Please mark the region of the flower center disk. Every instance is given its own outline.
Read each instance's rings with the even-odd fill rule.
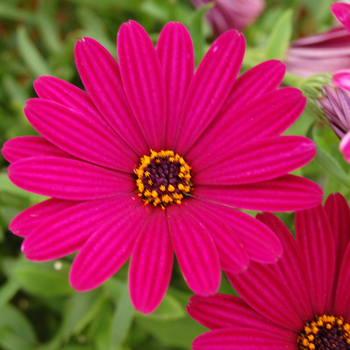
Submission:
[[[350,350],[350,325],[344,322],[343,318],[330,315],[317,316],[312,322],[306,324],[303,330],[298,337],[299,350],[343,350]]]
[[[134,171],[137,177],[136,182],[136,192],[143,200],[147,204],[151,203],[155,206],[159,206],[164,209],[168,204],[180,204],[185,197],[189,195],[193,188],[191,181],[191,169],[184,159],[180,156],[172,151],[168,150],[157,152],[151,150],[149,156],[143,156],[140,160],[140,166]]]

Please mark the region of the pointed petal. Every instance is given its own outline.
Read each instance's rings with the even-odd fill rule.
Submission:
[[[174,145],[178,153],[185,154],[198,138],[210,124],[226,100],[234,84],[237,75],[240,69],[244,54],[245,48],[245,41],[243,36],[236,31],[231,30],[220,36],[213,44],[201,62],[189,87],[183,109],[183,114],[180,119],[178,128],[177,139]]]
[[[342,139],[340,143],[339,149],[340,151],[343,155],[345,160],[350,164],[350,132],[348,132]]]
[[[334,286],[337,283],[341,265],[346,250],[349,244],[350,240],[350,210],[346,200],[341,194],[337,193],[335,194],[331,194],[327,199],[324,206],[332,229],[334,239],[335,249],[335,254],[336,260],[335,267]]]
[[[100,228],[102,224],[112,216],[120,208],[133,202],[130,196],[124,196],[107,199],[84,202],[69,207],[56,213],[52,213],[47,219],[42,221],[23,242],[22,247],[22,251],[28,259],[36,261],[50,260],[59,258],[70,254],[80,249],[89,237]]]
[[[2,153],[4,157],[8,162],[12,163],[21,159],[26,158],[40,156],[53,156],[69,158],[75,158],[75,157],[57,147],[43,137],[35,136],[21,136],[9,140],[5,142],[2,149]]]
[[[75,57],[77,68],[83,83],[92,101],[104,118],[116,132],[139,156],[147,153],[149,149],[139,126],[132,112],[124,91],[124,88],[121,79],[118,64],[108,51],[96,41],[90,38],[83,38],[83,40],[77,42],[75,49]]]
[[[350,90],[350,70],[341,70],[336,72],[335,72],[332,77],[332,83],[338,87],[343,88],[347,90]]]
[[[350,301],[350,295],[349,291],[350,285],[349,273],[350,269],[350,245],[348,245],[347,249],[344,256],[339,274],[338,284],[335,295],[336,295],[334,302],[334,314],[342,315],[347,322],[349,322],[350,314],[350,307],[349,309]]]
[[[279,240],[273,232],[259,221],[247,214],[231,208],[204,201],[194,201],[197,207],[197,211],[200,212],[208,213],[208,215],[215,215],[217,221],[227,224],[232,235],[236,237],[243,246],[243,249],[247,252],[249,259],[262,263],[269,263],[276,262],[283,253],[282,246]]]
[[[316,156],[316,149],[314,143],[310,140],[304,137],[298,136],[280,136],[258,140],[237,148],[232,148],[223,153],[217,155],[216,157],[206,158],[205,162],[197,162],[193,181],[199,185],[231,185],[244,184],[265,181],[287,174],[289,172],[301,167],[311,161]]]
[[[36,99],[32,99],[27,101],[24,112],[29,121],[38,132],[55,145],[69,153],[82,159],[96,164],[119,170],[132,172],[135,163],[137,164],[138,158],[123,141],[119,138],[102,118],[99,122],[89,119],[87,115],[81,114],[76,112],[72,109],[48,100]]]
[[[192,344],[192,350],[279,350],[283,349],[294,350],[298,350],[297,341],[296,342],[297,336],[296,334],[294,340],[289,339],[279,335],[279,333],[273,333],[251,328],[246,329],[244,328],[238,327],[236,328],[222,329],[209,332],[197,337]]]
[[[214,241],[219,254],[220,261],[222,269],[233,273],[239,273],[247,269],[249,262],[249,258],[244,246],[239,238],[239,233],[233,230],[231,225],[223,220],[219,209],[217,207],[217,212],[210,210],[212,208],[206,208],[205,202],[189,201],[186,204],[186,211],[190,212],[192,216],[195,216],[209,231]]]
[[[149,208],[145,207],[143,203],[134,201],[132,204],[130,197],[128,200],[129,204],[126,203],[115,211],[112,217],[101,226],[90,238],[85,244],[74,260],[70,274],[70,283],[72,287],[81,292],[96,288],[118,271],[131,254],[136,239],[150,212]]]
[[[77,112],[86,116],[89,120],[93,120],[96,122],[106,124],[88,94],[82,90],[66,81],[50,76],[41,76],[33,84],[36,92],[40,98],[52,101],[72,109]]]
[[[167,207],[167,217],[170,230],[173,247],[179,264],[185,280],[190,288],[196,293],[204,296],[213,294],[219,289],[221,277],[220,264],[218,253],[214,243],[206,227],[195,217],[186,212],[184,206],[177,205]]]
[[[9,226],[9,230],[14,234],[22,237],[26,237],[33,231],[43,222],[47,219],[56,214],[79,203],[74,201],[67,201],[55,199],[50,199],[32,206],[18,214],[12,221]]]
[[[300,210],[314,207],[322,202],[322,198],[323,192],[320,187],[310,180],[300,177],[292,175],[286,175],[275,179],[246,185],[216,186],[195,186],[193,194],[196,197],[228,205],[233,207],[251,210],[272,211],[278,212]]]
[[[117,46],[118,55],[120,66],[120,71],[125,92],[131,107],[150,148],[159,151],[164,147],[166,124],[166,99],[165,84],[161,65],[158,57],[151,40],[146,32],[137,22],[130,21],[121,25],[118,33]]]
[[[148,224],[143,233],[137,239],[133,250],[130,263],[129,276],[130,296],[135,309],[145,314],[152,312],[157,308],[164,296],[169,284],[173,265],[173,251],[170,236],[167,225],[166,214],[164,210],[157,208],[152,215]]]
[[[259,264],[252,262],[247,271],[241,274],[226,274],[229,280],[236,291],[245,301],[249,305],[256,311],[270,320],[286,328],[288,328],[298,333],[303,328],[305,320],[303,317],[302,312],[295,303],[290,291],[279,277],[269,266]]]
[[[330,8],[334,16],[343,24],[346,29],[350,32],[350,4],[349,4],[342,2],[336,2],[338,3],[333,3]]]
[[[295,228],[296,240],[300,250],[305,259],[305,268],[311,288],[312,295],[309,299],[313,301],[314,307],[314,313],[320,315],[331,311],[329,303],[334,301],[329,300],[331,295],[335,263],[335,251],[333,234],[330,225],[327,215],[321,204],[315,208],[304,211],[297,212],[295,215]]]
[[[248,305],[245,301],[238,297],[222,294],[217,294],[210,297],[203,297],[196,295],[190,298],[187,310],[191,317],[206,327],[212,330],[223,328],[235,328],[239,327],[246,328],[257,329],[268,332],[279,334],[284,336],[287,338],[295,339],[295,335],[288,330],[283,328],[267,319],[258,313]]]
[[[167,117],[166,130],[165,149],[171,149],[175,138],[181,111],[188,87],[192,79],[194,72],[194,55],[192,41],[188,31],[185,26],[177,22],[169,22],[161,31],[157,45],[157,52],[163,69],[163,73],[165,80],[167,103]]]
[[[120,193],[133,192],[135,188],[135,182],[130,174],[123,173],[110,170],[77,160],[57,157],[35,157],[23,159],[12,164],[8,169],[9,178],[15,185],[28,191],[61,199],[76,200],[88,200],[114,196]]]
[[[223,149],[228,150],[240,147],[252,141],[268,137],[276,137],[286,130],[301,114],[305,107],[306,99],[302,95],[301,91],[293,88],[284,88],[279,90],[270,92],[262,95],[251,102],[228,106],[220,113],[214,123],[205,132],[198,141],[188,153],[185,158],[190,162],[192,167],[196,167],[197,162],[203,162],[203,159],[207,159],[212,157],[217,154],[222,154]]]
[[[301,254],[298,246],[294,238],[285,225],[275,216],[269,213],[258,214],[257,218],[273,231],[279,238],[283,246],[283,251],[285,252],[276,264],[271,264],[270,267],[279,277],[285,284],[289,290],[293,291],[292,295],[296,304],[299,304],[299,309],[304,315],[304,320],[310,320],[314,318],[314,311],[310,299],[310,287],[308,279],[304,272],[305,263],[304,258]]]
[[[252,68],[239,77],[233,87],[220,113],[221,114],[225,109],[230,108],[231,110],[234,108],[238,108],[243,105],[249,103],[255,99],[268,92],[277,89],[281,83],[287,67],[279,60],[268,60]]]

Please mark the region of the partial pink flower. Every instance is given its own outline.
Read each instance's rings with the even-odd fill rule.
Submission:
[[[303,77],[307,77],[313,75],[328,72],[332,73],[338,70],[346,69],[350,69],[350,35],[347,29],[341,27],[333,29],[327,32],[299,39],[292,42],[286,54],[284,61],[290,73]]]
[[[333,83],[336,85],[323,86],[323,96],[317,100],[318,103],[322,110],[326,120],[340,140],[341,140],[339,148],[340,152],[344,155],[345,160],[350,163],[350,109],[350,72],[344,71],[340,71],[333,75]]]
[[[191,0],[194,6],[198,8],[210,2],[214,2],[216,5],[207,12],[207,18],[211,25],[216,35],[219,35],[229,30],[236,29],[240,31],[252,24],[263,11],[265,7],[265,0]]]
[[[245,271],[250,260],[262,263],[273,263],[282,255],[282,246],[274,233],[259,221],[234,208],[275,211],[288,211],[314,207],[322,201],[322,190],[311,181],[287,173],[308,163],[315,155],[314,143],[304,137],[279,135],[297,119],[305,107],[305,99],[299,90],[291,88],[277,89],[285,72],[284,64],[275,60],[265,62],[247,72],[237,79],[245,49],[244,37],[235,31],[228,31],[215,41],[194,74],[194,57],[191,39],[185,27],[179,23],[169,23],[162,29],[156,50],[144,29],[137,22],[131,21],[122,25],[118,34],[117,47],[119,63],[96,41],[87,37],[76,44],[75,55],[78,71],[87,92],[57,78],[42,76],[33,84],[39,97],[28,101],[24,111],[28,120],[43,137],[30,136],[16,138],[4,143],[3,154],[10,163],[9,178],[18,186],[26,190],[53,197],[24,211],[13,220],[10,226],[12,232],[25,238],[22,249],[28,259],[39,261],[56,259],[78,251],[71,270],[70,284],[79,291],[87,291],[98,286],[113,275],[131,256],[129,278],[131,299],[136,309],[146,313],[153,311],[163,298],[171,277],[174,251],[188,286],[199,295],[210,295],[216,292],[220,284],[221,268],[234,273]]]
[[[293,41],[286,54],[285,61],[288,71],[299,76],[305,77],[326,72],[332,73],[344,69],[350,69],[350,5],[342,2],[336,2],[331,5],[331,10],[334,16],[342,23],[344,27],[338,27],[323,33],[307,37]]]
[[[313,209],[297,212],[295,219],[295,239],[281,221],[274,215],[267,213],[257,216],[260,220],[274,231],[283,243],[284,255],[275,265],[264,265],[252,263],[247,271],[239,275],[227,274],[232,285],[242,298],[221,294],[209,297],[195,296],[190,299],[188,311],[193,318],[211,330],[195,339],[192,346],[192,350],[279,350],[286,349],[293,350],[350,349],[350,280],[349,276],[350,266],[350,209],[343,195],[337,194],[328,197],[324,207],[320,205]]]

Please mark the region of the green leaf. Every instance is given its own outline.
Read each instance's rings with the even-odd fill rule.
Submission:
[[[4,284],[2,286],[0,289],[0,307],[1,307],[6,304],[9,300],[11,300],[13,296],[17,293],[20,287],[20,285],[16,279],[13,278],[9,280]]]
[[[0,343],[1,349],[6,350],[34,350],[34,347],[27,341],[22,338],[16,334],[11,330],[7,328],[0,328]]]
[[[24,315],[23,313],[13,306],[11,304],[0,307],[0,329],[4,328],[9,329],[24,340],[28,342],[34,344],[37,340],[36,335],[31,324]]]
[[[196,66],[199,64],[203,57],[205,52],[205,46],[204,27],[203,18],[207,11],[215,5],[211,2],[197,9],[194,13],[190,21],[189,30],[192,38],[195,55],[195,60]]]
[[[307,138],[308,137],[313,140],[316,146],[317,153],[315,158],[315,162],[328,174],[340,182],[348,188],[350,188],[350,179],[342,167],[335,158],[334,158],[322,148],[316,140],[314,132],[314,125],[312,125],[307,134]]]
[[[32,263],[28,261],[24,263],[20,264],[16,267],[14,271],[14,275],[23,288],[29,292],[35,295],[43,297],[50,297],[68,295],[74,293],[74,291],[70,286],[68,280],[68,276],[64,273],[54,270],[53,265],[51,270],[46,269],[42,264],[38,263]]]
[[[4,3],[0,4],[0,17],[19,21],[24,21],[30,23],[35,23],[36,19],[35,15],[28,11],[23,10],[8,4]]]
[[[131,303],[129,293],[129,288],[128,283],[125,283],[118,301],[118,305],[115,313],[113,317],[111,332],[111,349],[114,350],[120,349],[121,345],[123,344],[131,326],[132,321],[134,317],[135,311],[133,306]]]
[[[288,9],[282,15],[276,23],[273,28],[270,35],[267,46],[265,54],[265,59],[267,60],[272,59],[276,59],[283,60],[285,54],[290,42],[292,31],[292,10]]]
[[[46,62],[46,61],[37,48],[31,40],[24,26],[22,26],[17,29],[17,43],[18,49],[24,61],[25,61],[29,68],[35,76],[46,75],[52,75],[51,70]]]
[[[146,315],[139,313],[137,313],[136,316],[150,319],[161,320],[174,320],[182,318],[187,314],[182,304],[173,296],[168,292],[167,293],[158,307],[153,313]]]

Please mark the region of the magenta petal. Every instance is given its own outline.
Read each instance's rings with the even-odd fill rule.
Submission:
[[[165,84],[162,69],[156,52],[152,42],[145,30],[136,22],[130,21],[121,25],[118,33],[117,46],[118,55],[120,66],[120,70],[125,92],[131,107],[150,148],[159,151],[164,147],[166,124],[166,97]]]
[[[250,69],[237,79],[220,113],[220,114],[228,108],[232,109],[237,108],[251,102],[253,100],[270,91],[277,89],[281,83],[287,67],[279,60],[268,60]]]
[[[283,281],[289,290],[293,291],[292,295],[296,304],[299,304],[299,310],[301,310],[304,315],[304,319],[309,320],[314,319],[314,312],[310,301],[310,293],[308,276],[305,275],[304,271],[305,263],[304,259],[294,238],[285,225],[275,216],[269,213],[264,213],[256,217],[273,231],[279,238],[283,246],[284,254],[279,260],[278,263],[270,265],[271,269],[278,275],[281,281]]]
[[[298,350],[297,341],[297,335],[295,334],[294,340],[283,337],[277,332],[268,332],[253,328],[234,327],[236,328],[222,329],[213,331],[203,334],[195,339],[192,345],[192,350],[280,350],[284,349],[293,350]]]
[[[235,104],[226,108],[219,113],[216,123],[212,124],[188,153],[185,157],[191,162],[191,166],[196,167],[197,162],[202,164],[205,159],[216,158],[212,155],[222,154],[222,149],[233,149],[258,139],[269,137],[276,137],[286,130],[300,115],[303,111],[306,103],[306,99],[299,90],[292,88],[284,88],[279,90],[270,92],[261,96],[246,104],[240,104],[238,108]]]
[[[251,260],[263,263],[269,263],[276,262],[282,254],[283,251],[281,243],[274,233],[268,227],[249,215],[234,209],[208,202],[198,201],[196,203],[198,213],[202,213],[202,210],[210,216],[215,214],[215,218],[218,222],[222,222],[229,227],[232,235],[236,236],[239,242],[243,245],[243,249],[247,252],[248,256]],[[214,234],[214,241],[217,237]]]
[[[349,272],[350,270],[350,245],[348,245],[346,252],[345,252],[341,267],[339,274],[338,284],[337,286],[334,303],[334,313],[338,315],[342,315],[349,323],[350,315],[350,307],[349,309],[350,301],[350,292],[349,294],[350,286]]]
[[[139,156],[147,153],[149,148],[133,114],[125,94],[118,65],[116,61],[104,47],[96,41],[90,38],[84,38],[83,40],[76,43],[75,52],[76,63],[80,76],[87,91],[93,102],[105,119],[117,133]]]
[[[329,222],[327,215],[322,205],[320,205],[310,210],[297,212],[295,218],[295,227],[296,239],[300,250],[305,259],[305,268],[308,279],[310,283],[312,295],[308,298],[314,303],[314,313],[320,315],[330,312],[330,304],[334,301],[330,300],[333,281],[335,264],[335,250],[333,234]]]
[[[50,76],[41,76],[33,84],[36,92],[40,98],[52,101],[72,109],[88,117],[96,122],[101,122],[105,123],[88,94],[87,93],[66,81]]]
[[[295,304],[294,299],[291,294],[292,293],[279,277],[269,266],[259,264],[252,262],[248,270],[241,274],[227,274],[229,280],[239,295],[256,311],[270,320],[286,328],[288,328],[299,333],[303,327],[305,321],[302,310],[298,308],[299,305]]]
[[[167,207],[167,216],[174,250],[179,264],[185,280],[190,288],[196,293],[204,296],[214,294],[218,289],[220,285],[221,276],[219,256],[213,240],[206,228],[196,217],[190,215],[183,206],[176,205]]]
[[[300,210],[314,207],[322,202],[322,198],[323,192],[320,187],[310,180],[301,177],[290,175],[286,175],[275,179],[252,184],[232,186],[198,186],[194,188],[194,196],[239,208],[251,210],[272,211],[278,212]]]
[[[342,139],[339,148],[340,151],[343,155],[345,160],[350,164],[350,132],[348,132]]]
[[[231,222],[225,222],[221,216],[220,207],[216,206],[217,212],[210,210],[212,208],[206,208],[205,202],[191,201],[186,202],[186,210],[188,211],[207,227],[216,245],[219,255],[222,269],[234,273],[239,273],[247,269],[249,262],[249,258],[244,246],[239,237],[239,233],[230,226]]]
[[[8,162],[12,163],[21,159],[26,158],[40,156],[54,156],[70,158],[75,158],[75,157],[57,147],[43,137],[35,136],[22,136],[11,139],[5,142],[3,146],[2,153],[4,157]]]
[[[19,236],[24,237],[28,236],[34,229],[44,221],[54,215],[78,203],[74,201],[67,201],[55,199],[50,199],[32,206],[18,214],[12,221],[9,226],[9,230],[14,234]]]
[[[157,45],[157,51],[163,71],[165,82],[167,102],[167,117],[166,132],[165,149],[171,149],[175,138],[180,115],[187,90],[193,76],[194,70],[194,55],[192,41],[188,31],[185,26],[180,23],[174,22],[169,22],[161,31]]]
[[[173,251],[170,236],[167,225],[166,212],[160,209],[155,209],[143,233],[137,238],[131,257],[129,275],[130,296],[135,309],[145,314],[147,314],[155,310],[160,303],[164,296],[169,284],[173,265]]]
[[[337,193],[329,195],[325,203],[324,207],[326,211],[332,230],[334,239],[335,246],[335,250],[336,264],[335,273],[340,272],[340,267],[346,250],[350,242],[350,210],[346,200],[341,194]]]
[[[343,88],[347,90],[350,90],[350,70],[341,70],[336,72],[335,72],[332,77],[332,83],[338,87]]]
[[[15,185],[28,191],[61,199],[76,200],[88,200],[109,197],[122,193],[133,192],[135,188],[135,182],[130,174],[123,173],[110,170],[77,160],[57,157],[33,157],[23,159],[12,164],[8,169],[9,178]]]
[[[196,295],[190,298],[187,310],[191,317],[206,327],[213,330],[223,328],[236,328],[238,327],[256,329],[285,336],[287,338],[295,339],[295,334],[270,321],[258,313],[240,298],[238,297],[222,294],[217,294],[210,297],[203,297]]]
[[[185,154],[211,122],[224,103],[233,86],[244,56],[245,42],[243,35],[238,34],[238,32],[231,30],[220,36],[213,44],[201,62],[190,85],[184,102],[183,113],[179,122],[177,138],[174,144],[176,151],[181,154]]]
[[[114,212],[110,219],[103,224],[98,229],[85,244],[74,260],[70,274],[70,282],[72,287],[79,291],[86,291],[97,287],[110,277],[123,265],[130,255],[134,246],[136,238],[150,213],[150,209],[146,207],[140,202],[132,201],[131,196],[119,207]]]
[[[336,18],[343,24],[346,29],[350,32],[350,4],[349,4],[342,2],[336,2],[331,5],[331,11]]]
[[[138,158],[134,152],[119,138],[102,118],[99,122],[91,119],[86,115],[78,113],[72,109],[48,100],[36,99],[32,99],[27,101],[25,110],[24,111],[29,121],[35,128],[39,132],[48,140],[60,148],[75,156],[90,162],[100,165],[124,171],[129,171],[131,172],[136,162],[137,165]]]
[[[194,180],[197,185],[229,185],[244,184],[265,181],[284,175],[306,164],[312,160],[316,154],[315,146],[313,142],[305,137],[297,136],[283,136],[254,141],[239,148],[232,148],[212,158],[207,158],[205,162],[197,163],[196,172]]]
[[[122,197],[116,197],[108,199],[98,200],[85,202],[71,206],[65,209],[52,214],[41,222],[24,241],[22,247],[22,251],[28,259],[39,261],[56,259],[72,253],[80,249],[89,237],[100,228],[104,221],[109,219],[117,210],[125,204],[129,204],[133,202],[130,195]],[[56,205],[48,209],[53,209],[58,206]]]

